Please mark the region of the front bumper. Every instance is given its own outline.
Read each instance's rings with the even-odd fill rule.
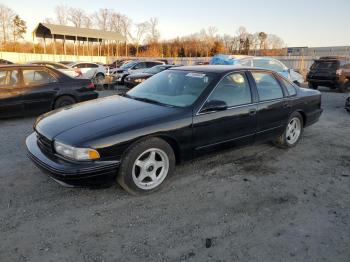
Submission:
[[[55,180],[63,184],[73,186],[96,186],[104,184],[111,181],[112,179],[116,177],[120,161],[108,161],[76,162],[65,160],[56,155],[46,153],[39,147],[36,133],[32,133],[26,140],[27,153],[30,159],[42,170]]]

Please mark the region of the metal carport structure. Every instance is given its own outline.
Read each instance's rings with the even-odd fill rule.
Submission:
[[[120,42],[124,42],[125,38],[121,34],[117,32],[113,32],[102,30],[83,28],[45,23],[39,23],[38,25],[32,33],[33,37],[33,44],[35,37],[44,39],[44,53],[46,53],[46,39],[51,39],[53,43],[54,47],[54,54],[56,54],[56,39],[63,40],[63,46],[65,56],[66,54],[66,41],[69,40],[74,41],[74,55],[79,55],[79,51],[76,47],[77,42],[83,42],[83,54],[84,52],[85,43],[87,43],[87,51],[88,53],[92,51],[93,56],[93,48],[89,48],[89,43],[98,43],[98,52],[97,56],[101,54],[101,43],[106,40],[108,47],[108,57],[109,55],[109,45],[111,41],[116,43],[117,47]]]

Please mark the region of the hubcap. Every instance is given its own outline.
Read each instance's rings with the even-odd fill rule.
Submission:
[[[296,143],[300,136],[301,132],[301,122],[299,118],[295,117],[296,118],[291,119],[287,127],[286,134],[286,138],[288,143],[292,145],[295,143]]]
[[[133,180],[137,187],[141,189],[148,190],[153,189],[160,185],[163,182],[167,175],[169,170],[169,159],[167,155],[163,150],[155,148],[147,150],[141,154],[139,156],[134,163],[132,172],[132,176]]]

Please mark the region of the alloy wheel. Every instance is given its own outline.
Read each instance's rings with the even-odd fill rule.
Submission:
[[[295,144],[298,140],[300,136],[301,132],[301,122],[299,118],[297,117],[295,117],[291,119],[287,127],[286,134],[286,138],[287,142],[291,145]]]
[[[149,190],[153,189],[159,186],[163,182],[167,175],[169,170],[169,159],[167,155],[163,150],[157,148],[153,148],[145,151],[139,155],[134,163],[132,171],[132,177],[134,182],[139,189]]]

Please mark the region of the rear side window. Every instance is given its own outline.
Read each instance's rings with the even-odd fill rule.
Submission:
[[[277,80],[273,75],[273,74],[265,72],[252,72],[252,74],[256,84],[260,102],[261,101],[264,101],[276,99],[283,98],[283,92],[281,87]]]
[[[56,79],[51,75],[47,72],[42,70],[23,70],[23,77],[24,83],[26,86],[33,85],[39,85],[51,83],[56,81]]]
[[[246,79],[244,74],[240,73],[234,73],[225,77],[219,84],[210,96],[209,95],[208,101],[218,100],[223,101],[230,107],[241,105],[248,104],[252,102],[251,93],[250,87]]]
[[[277,72],[281,72],[285,69],[281,63],[279,61],[270,59],[253,59],[254,67],[257,67],[271,70]]]
[[[319,60],[321,61],[315,61],[313,65],[311,67],[312,70],[324,70],[337,69],[339,66],[339,61],[331,61],[327,60],[323,61]]]
[[[82,64],[77,64],[72,67],[74,68],[86,68],[87,67],[85,63],[80,63]]]
[[[98,68],[98,65],[96,64],[86,64],[86,67],[89,68]]]
[[[18,82],[18,71],[16,70],[1,70],[0,73],[0,87],[12,87],[17,86]]]
[[[292,96],[296,95],[296,90],[293,84],[286,80],[282,78],[280,78],[280,79],[285,87],[286,87],[289,95]]]

